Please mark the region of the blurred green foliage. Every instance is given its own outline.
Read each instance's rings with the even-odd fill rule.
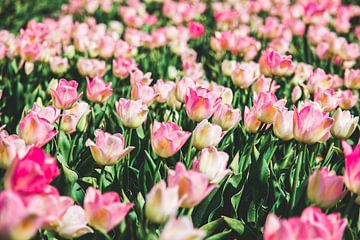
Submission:
[[[44,17],[48,17],[55,16],[60,10],[62,4],[66,2],[66,0],[0,0],[0,29],[6,29],[12,32],[16,32],[20,29],[26,26],[27,22],[33,18],[37,19],[41,19]]]

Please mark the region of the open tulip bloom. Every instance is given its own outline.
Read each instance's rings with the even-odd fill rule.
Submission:
[[[359,125],[360,105],[359,97],[360,81],[360,6],[358,1],[342,0],[145,0],[62,0],[56,1],[35,0],[31,1],[0,1],[1,28],[0,33],[0,240],[65,239],[194,240],[215,239],[314,240],[360,240],[360,129]]]

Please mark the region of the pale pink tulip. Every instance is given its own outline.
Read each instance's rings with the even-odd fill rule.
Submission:
[[[321,168],[323,169],[318,169],[313,172],[309,179],[307,190],[307,195],[310,202],[322,208],[330,208],[336,205],[336,203],[342,199],[346,193],[344,190],[344,181],[342,176],[337,176],[335,172],[331,171],[327,168]]]
[[[266,92],[262,92],[255,98],[254,103],[254,108],[256,112],[257,119],[264,123],[269,124],[273,122],[274,116],[277,109],[281,109],[285,107],[286,101],[285,99],[278,100],[274,93]]]
[[[225,133],[226,132],[223,132],[221,127],[215,124],[211,124],[207,119],[204,119],[204,120],[197,124],[197,125],[193,132],[192,141],[192,145],[196,148],[200,150],[207,147],[214,146],[218,145]]]
[[[190,217],[189,217],[184,216],[177,219],[175,218],[171,219],[165,226],[162,232],[161,232],[159,240],[201,240],[205,238],[206,234],[203,230],[198,229],[194,228]]]
[[[175,90],[176,85],[174,82],[170,81],[157,80],[154,86],[153,87],[158,96],[157,95],[156,101],[160,103],[164,103],[168,101],[173,90],[174,88]]]
[[[49,61],[51,71],[56,74],[60,75],[64,73],[68,70],[69,66],[68,60],[69,59],[58,56],[54,56],[56,57],[51,57]]]
[[[347,88],[354,89],[360,89],[360,69],[346,69],[345,71],[344,80],[344,84]]]
[[[359,120],[358,116],[355,117],[351,115],[350,111],[343,111],[339,108],[338,108],[335,113],[333,117],[334,119],[334,123],[330,130],[332,135],[335,137],[342,139],[347,139],[352,135],[356,128]]]
[[[356,195],[360,195],[360,182],[358,177],[360,172],[360,144],[357,144],[355,148],[353,150],[352,148],[347,142],[343,141],[342,140],[342,145],[345,158],[345,163],[344,180],[346,187],[352,192],[358,194]]]
[[[121,222],[125,217],[129,211],[133,207],[132,203],[127,204],[121,202],[118,193],[114,192],[108,192],[103,194],[98,190],[92,187],[89,187],[86,192],[84,200],[84,208],[85,212],[89,225],[101,232],[108,232]]]
[[[158,95],[153,87],[146,85],[143,84],[139,82],[136,82],[136,83],[132,85],[131,92],[131,99],[136,100],[141,100],[148,106],[149,106],[154,102]]]
[[[252,87],[252,89],[256,94],[260,94],[261,92],[265,92],[269,91],[273,93],[275,93],[278,88],[279,90],[280,86],[276,84],[276,81],[272,81],[272,80],[273,79],[262,76],[255,81]]]
[[[103,103],[107,101],[110,97],[111,96],[113,91],[111,85],[113,84],[109,83],[105,83],[105,81],[100,77],[95,77],[90,82],[90,78],[86,78],[87,82],[86,94],[88,99],[92,102],[99,103]]]
[[[280,139],[286,141],[293,139],[293,120],[292,122],[294,112],[292,111],[288,111],[288,110],[284,108],[285,109],[277,109],[275,115],[274,114],[273,126],[273,130],[275,135]]]
[[[82,117],[86,118],[86,116],[91,112],[90,107],[88,103],[83,101],[79,101],[74,104],[70,109],[64,111],[63,116],[62,114],[61,130],[68,134],[74,133],[77,129],[77,126],[79,122]]]
[[[294,69],[292,63],[292,56],[287,56],[275,51],[271,49],[262,52],[262,54],[259,60],[260,72],[266,76],[287,76],[291,75],[294,71]]]
[[[67,109],[71,108],[74,103],[81,97],[82,93],[78,94],[77,92],[78,84],[75,80],[68,81],[64,79],[61,79],[58,84],[56,88],[57,89],[50,89],[51,93],[51,95],[54,106],[60,109]]]
[[[4,130],[0,130],[0,168],[8,168],[15,159],[24,157],[28,150],[28,148],[25,143],[24,140],[20,139],[17,135],[10,135]]]
[[[113,134],[107,133],[100,129],[96,129],[94,133],[96,140],[95,144],[90,138],[86,142],[86,146],[90,147],[91,152],[94,159],[98,164],[103,165],[113,165],[120,161],[124,157],[132,151],[136,147],[130,146],[125,148],[125,140],[123,135],[119,133]]]
[[[152,148],[155,152],[155,153],[161,157],[166,158],[170,157],[174,155],[178,152],[188,139],[192,133],[184,131],[176,124],[170,121],[162,123],[155,120],[152,127],[151,138],[151,142]]]
[[[196,89],[196,83],[193,79],[186,77],[185,77],[178,81],[176,83],[176,96],[179,101],[183,103],[185,102],[186,95],[188,91],[189,88]]]
[[[142,125],[145,121],[147,117],[148,112],[148,108],[147,105],[142,102],[142,100],[134,100],[122,98],[117,102],[115,103],[115,107],[117,115],[119,118],[122,124],[126,127],[132,128],[136,128]]]
[[[338,94],[332,89],[321,90],[321,88],[319,88],[315,91],[314,96],[314,101],[319,103],[324,111],[326,112],[330,112],[334,110],[335,110],[338,105],[339,101]]]
[[[357,93],[355,94],[350,90],[346,90],[342,91],[340,90],[338,91],[339,97],[339,105],[342,109],[349,110],[354,107],[357,103],[359,98]]]
[[[254,62],[242,62],[244,63],[237,64],[234,70],[232,71],[231,78],[234,85],[243,89],[245,89],[249,87],[252,83],[260,77],[260,71],[259,64],[258,64]]]
[[[261,122],[257,119],[256,115],[256,111],[254,107],[250,108],[250,109],[246,106],[245,105],[244,116],[244,124],[246,131],[252,133],[256,133],[258,130],[261,124]]]
[[[37,113],[37,115],[41,118],[48,120],[51,124],[54,124],[58,119],[60,115],[60,110],[53,106],[43,107],[40,106],[36,103],[35,102],[32,108],[32,111]]]
[[[314,71],[313,71],[309,78],[308,77],[307,84],[308,90],[312,93],[319,89],[324,90],[331,88],[333,84],[332,78],[331,78],[327,75],[323,69],[319,68],[318,68]]]
[[[134,60],[130,58],[128,59],[122,58],[124,57],[119,56],[116,60],[113,60],[112,67],[114,76],[123,79],[129,76],[131,71],[136,68],[136,64]]]
[[[227,104],[220,104],[220,105],[215,112],[212,119],[212,122],[220,126],[225,131],[229,130],[235,127],[240,122],[241,118],[241,113],[239,109],[233,109],[231,105]]]
[[[187,170],[183,163],[178,162],[176,165],[175,170],[169,170],[168,175],[168,186],[173,187],[178,186],[178,192],[180,198],[184,198],[180,206],[186,208],[191,208],[195,206],[201,202],[216,186],[216,185],[209,183],[209,178],[205,174],[198,172],[194,170]]]

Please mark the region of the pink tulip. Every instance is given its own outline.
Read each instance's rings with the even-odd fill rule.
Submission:
[[[193,79],[185,77],[178,81],[176,83],[176,96],[179,101],[184,103],[185,101],[186,95],[188,91],[189,88],[196,89],[196,83]]]
[[[291,93],[291,99],[293,103],[295,103],[300,99],[302,95],[302,91],[300,86],[296,85],[293,89]]]
[[[134,69],[134,70],[130,72],[130,81],[131,85],[134,85],[136,83],[140,83],[144,85],[150,85],[153,80],[151,77],[152,73],[150,72],[148,72],[144,74],[141,70],[137,69]]]
[[[256,98],[254,101],[254,108],[256,112],[257,119],[264,123],[269,124],[273,122],[274,117],[276,110],[277,109],[281,109],[285,107],[286,101],[285,99],[278,100],[274,93],[267,92],[261,92]]]
[[[91,152],[94,159],[98,164],[103,165],[113,165],[115,164],[132,151],[136,147],[130,146],[124,149],[125,141],[124,137],[121,133],[112,134],[105,132],[101,129],[97,129],[94,133],[96,139],[96,143],[89,139],[86,142],[86,146],[90,147]]]
[[[177,219],[175,218],[171,219],[165,226],[162,232],[161,232],[159,240],[201,240],[205,238],[206,234],[204,230],[194,228],[193,224],[191,220],[191,217],[187,216],[184,216]]]
[[[249,87],[254,81],[260,77],[260,71],[259,66],[257,63],[253,62],[245,62],[243,63],[237,64],[234,70],[232,71],[231,78],[234,85],[243,89],[245,89]]]
[[[304,82],[306,80],[312,75],[313,71],[313,66],[305,63],[298,63],[296,66],[294,76],[292,80],[295,84],[299,84]]]
[[[253,107],[249,109],[246,105],[245,107],[244,114],[244,124],[246,131],[252,133],[256,133],[258,130],[260,126],[261,122],[257,119],[256,114],[255,108]]]
[[[334,213],[327,215],[321,212],[320,208],[313,207],[309,207],[302,211],[301,217],[293,217],[285,220],[281,220],[273,214],[269,214],[266,220],[264,234],[264,240],[297,240],[301,239],[305,240],[318,239],[324,239],[341,240],[345,229],[347,225],[347,220],[341,217],[340,213]]]
[[[0,193],[0,238],[3,239],[15,240],[26,239],[31,239],[35,235],[37,231],[41,226],[43,222],[42,218],[27,208],[20,195],[10,190],[5,190]]]
[[[314,101],[319,103],[322,107],[323,111],[328,112],[335,110],[338,105],[339,100],[338,95],[333,89],[320,90],[322,89],[320,88],[319,88],[315,91],[314,96]]]
[[[217,95],[213,92],[212,92],[207,89],[203,88],[198,88],[197,90],[191,89],[193,88],[188,88],[188,91],[185,97],[185,108],[189,118],[197,122],[199,122],[205,119],[207,119],[211,117],[219,105],[221,101],[221,97],[217,97]]]
[[[55,57],[51,57],[49,61],[51,71],[56,74],[60,75],[64,73],[68,70],[69,66],[68,60],[69,59],[57,56]]]
[[[327,75],[323,69],[317,68],[310,76],[308,79],[307,83],[308,89],[311,93],[315,92],[319,87],[321,90],[325,90],[331,88],[333,83],[332,79]]]
[[[317,142],[323,142],[327,140],[330,136],[330,129],[334,122],[333,118],[329,117],[329,114],[324,112],[318,107],[315,105],[307,105],[303,109],[298,110],[294,106],[293,128],[293,132],[295,140],[308,144],[313,144]]]
[[[197,124],[197,125],[193,132],[192,141],[192,145],[196,148],[200,150],[207,147],[214,146],[218,145],[221,140],[225,134],[225,132],[223,132],[221,127],[215,124],[211,124],[207,119],[204,119],[204,120]]]
[[[318,169],[314,171],[312,175],[309,177],[309,181],[307,191],[307,195],[310,202],[322,208],[330,208],[336,205],[336,203],[342,199],[346,193],[344,190],[344,181],[342,176],[336,176],[336,173],[333,171],[331,171],[327,168],[321,168],[323,169]]]
[[[136,83],[132,85],[131,92],[131,99],[135,100],[139,100],[140,99],[148,106],[149,106],[154,102],[158,95],[153,87],[146,85],[143,84],[139,82],[136,82]]]
[[[261,94],[259,93],[264,92],[271,91],[269,92],[275,93],[277,89],[281,88],[279,87],[281,86],[277,85],[275,81],[273,81],[271,80],[273,79],[262,76],[261,77],[257,79],[254,83],[252,87],[252,90],[257,94]]]
[[[330,130],[331,130],[331,134],[335,137],[342,139],[347,139],[352,135],[355,130],[359,120],[358,116],[355,117],[351,115],[350,111],[343,111],[339,108],[338,108],[335,113],[333,117],[334,119],[334,123]]]
[[[51,93],[52,99],[54,106],[60,109],[68,109],[81,97],[82,93],[78,94],[77,93],[78,84],[75,80],[68,81],[64,79],[61,79],[59,83],[56,88],[57,89],[50,89]]]
[[[153,87],[158,96],[157,95],[156,101],[160,103],[164,103],[168,101],[172,92],[175,88],[176,86],[174,82],[170,81],[157,80],[155,85]]]
[[[58,131],[54,130],[54,126],[50,124],[50,122],[44,118],[41,118],[36,112],[32,111],[26,115],[21,121],[19,125],[19,137],[23,139],[26,144],[32,144],[38,147],[42,147],[51,140],[57,135]]]
[[[198,171],[207,175],[211,183],[213,183],[217,184],[227,175],[231,173],[231,172],[227,167],[229,156],[226,152],[219,151],[214,147],[210,146],[212,147],[205,148],[201,151],[199,159],[195,158],[193,162],[194,166],[193,167],[194,170]]]
[[[181,203],[182,199],[179,198],[179,191],[178,186],[170,187],[166,187],[166,184],[164,180],[162,180],[156,184],[146,196],[145,214],[147,218],[151,221],[155,223],[163,223],[167,221],[171,217],[175,216],[179,207]]]
[[[195,206],[201,202],[216,186],[216,185],[209,183],[209,179],[205,174],[192,170],[187,170],[183,163],[177,162],[175,170],[169,170],[168,175],[168,186],[173,187],[178,186],[179,192],[179,197],[184,199],[182,203],[181,202],[181,207],[187,208],[191,208]]]
[[[107,62],[96,59],[88,59],[82,58],[78,60],[77,64],[77,68],[79,72],[82,76],[89,76],[87,77],[93,78],[97,76],[101,77],[102,76],[106,73],[107,69],[106,68],[106,63]]]
[[[240,122],[241,118],[241,113],[239,109],[233,109],[231,105],[227,104],[221,104],[215,112],[212,119],[213,123],[214,123],[220,126],[225,131],[229,130],[235,127]]]
[[[99,56],[103,58],[108,58],[112,57],[112,56],[114,52],[115,46],[115,42],[111,36],[103,36],[99,41]]]
[[[136,128],[142,125],[145,121],[147,117],[148,112],[148,108],[147,105],[142,102],[142,100],[133,100],[122,98],[117,102],[115,103],[115,107],[117,115],[119,118],[122,124],[126,127],[132,128]]]
[[[231,76],[233,71],[234,71],[237,66],[237,64],[235,60],[224,60],[221,65],[222,73],[226,76]]]
[[[88,99],[92,102],[99,103],[103,103],[107,101],[110,97],[111,96],[113,91],[111,86],[111,82],[106,84],[102,78],[100,77],[94,77],[91,82],[88,77],[87,79],[86,77],[87,83],[86,94]]]
[[[112,67],[114,76],[123,79],[129,76],[130,72],[134,69],[136,68],[136,64],[134,60],[130,58],[128,59],[122,58],[124,57],[119,56],[116,60],[113,60],[113,62]]]
[[[212,81],[210,84],[209,89],[213,92],[219,97],[221,97],[221,103],[225,104],[229,104],[231,105],[233,98],[233,93],[231,89],[232,88],[225,87],[216,83],[217,82]]]
[[[346,69],[345,72],[344,80],[344,84],[347,88],[354,89],[360,89],[360,69]]]
[[[358,100],[358,94],[354,94],[351,90],[347,90],[341,91],[342,90],[338,91],[339,97],[339,106],[343,109],[348,110],[352,108],[357,104]]]
[[[358,177],[360,172],[360,144],[357,144],[355,148],[353,150],[352,148],[347,142],[343,141],[342,140],[342,145],[345,158],[345,164],[344,181],[347,188],[352,192],[358,194],[356,195],[360,195],[360,182]]]
[[[59,174],[59,170],[56,159],[51,156],[47,154],[40,148],[32,147],[28,152],[23,158],[16,159],[10,167],[5,180],[5,185],[7,189],[11,189],[17,192],[25,194],[44,193],[51,192],[53,191],[51,186],[49,186],[50,182],[56,178]]]
[[[205,28],[203,24],[196,22],[192,21],[190,22],[189,22],[187,26],[189,30],[191,38],[198,38],[204,35],[205,33]]]
[[[89,225],[102,232],[108,232],[121,222],[125,217],[129,211],[133,206],[131,203],[127,204],[121,202],[119,196],[116,192],[108,192],[103,194],[98,190],[92,187],[89,187],[86,192],[84,200],[84,208]]]
[[[79,101],[74,104],[70,109],[64,111],[62,118],[61,126],[61,130],[68,134],[74,133],[77,129],[78,124],[80,120],[82,117],[86,118],[86,116],[91,112],[90,107],[88,103],[83,101]]]
[[[293,139],[293,120],[292,122],[294,112],[292,111],[288,111],[288,110],[284,108],[285,109],[277,109],[275,115],[274,114],[273,126],[273,130],[275,135],[280,139],[286,141]]]
[[[182,131],[180,127],[177,124],[170,121],[162,123],[155,120],[152,127],[151,140],[152,149],[156,152],[155,153],[161,157],[166,158],[170,157],[176,154],[189,138],[191,134],[190,132]]]
[[[293,68],[292,61],[292,56],[288,56],[282,55],[282,54],[271,49],[262,52],[262,54],[259,60],[260,72],[266,76],[287,76],[292,74],[294,70]]]
[[[0,130],[0,168],[8,168],[11,164],[16,158],[22,158],[27,153],[28,149],[28,148],[25,143],[24,140],[20,139],[17,135],[10,135],[4,130]]]
[[[37,104],[35,102],[32,108],[32,111],[37,113],[40,119],[41,118],[48,120],[51,124],[54,124],[58,119],[60,115],[60,110],[53,106],[43,107],[41,107]]]

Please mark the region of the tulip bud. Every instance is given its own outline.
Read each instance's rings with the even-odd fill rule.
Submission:
[[[26,75],[30,75],[32,72],[34,68],[34,63],[32,62],[25,62],[25,71]]]
[[[222,130],[220,126],[213,124],[209,123],[207,119],[204,119],[204,120],[197,124],[197,125],[193,132],[192,141],[192,145],[196,148],[200,150],[207,147],[214,146],[218,145],[225,133],[226,132],[222,132]]]
[[[293,135],[293,120],[292,122],[294,112],[293,111],[289,111],[286,109],[277,109],[275,115],[274,114],[273,128],[274,134],[280,139],[287,141],[291,140],[294,136]]]
[[[244,115],[244,120],[245,130],[248,132],[252,133],[256,133],[257,132],[259,128],[261,123],[256,117],[256,112],[254,107],[253,106],[250,110],[247,106],[245,106]]]
[[[360,69],[346,69],[345,71],[344,80],[344,84],[347,88],[354,89],[360,89]]]
[[[300,86],[296,85],[293,89],[291,95],[291,99],[293,103],[295,103],[301,98],[302,94],[302,92]]]
[[[64,79],[61,79],[59,83],[56,88],[57,89],[52,89],[50,88],[52,100],[54,105],[58,108],[61,109],[68,109],[81,97],[82,93],[78,94],[77,95],[77,90],[78,84],[75,80],[68,81]]]
[[[343,111],[339,108],[338,108],[335,113],[333,117],[334,119],[334,123],[330,130],[332,135],[335,137],[342,139],[347,139],[352,135],[355,130],[358,123],[359,117],[355,117],[351,115],[350,111]]]
[[[99,103],[103,103],[107,101],[110,97],[111,96],[113,91],[111,85],[111,83],[106,84],[102,78],[100,77],[94,77],[91,82],[88,77],[87,79],[86,77],[87,83],[86,94],[88,99],[92,102]]]
[[[117,102],[115,103],[115,107],[117,115],[124,126],[131,128],[136,128],[142,125],[145,120],[146,120],[148,111],[148,107],[141,101],[143,100],[133,100],[122,98]]]
[[[214,123],[222,127],[223,130],[225,131],[229,130],[233,128],[240,122],[241,118],[241,113],[239,109],[234,109],[230,106],[232,105],[225,104],[221,104],[215,112],[213,116],[213,123]]]
[[[224,60],[221,65],[222,73],[226,76],[231,76],[233,71],[235,70],[237,62],[233,60]]]
[[[160,224],[166,222],[170,217],[175,216],[180,205],[181,201],[178,195],[178,186],[172,187],[167,188],[164,180],[162,180],[156,184],[147,195],[146,197],[145,214],[148,219],[153,222]]]

